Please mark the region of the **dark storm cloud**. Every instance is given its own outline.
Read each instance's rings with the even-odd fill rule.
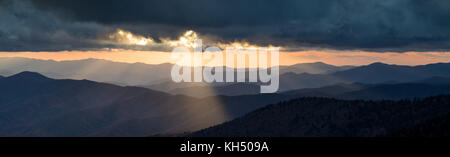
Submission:
[[[44,12],[36,9],[29,3],[22,1],[1,0],[0,3],[0,51],[50,51],[73,50],[81,50],[85,49],[102,48],[91,42],[96,39],[98,34],[99,34],[107,29],[95,23],[90,23],[72,22],[64,21],[57,17],[52,12]]]
[[[314,48],[349,49],[359,49],[375,51],[413,51],[450,50],[450,5],[450,1],[444,0],[134,0],[125,1],[121,0],[31,0],[33,6],[29,6],[31,10],[38,12],[31,15],[49,19],[33,20],[24,18],[15,14],[9,15],[1,14],[1,18],[12,18],[13,25],[27,23],[27,29],[49,32],[43,35],[53,34],[57,30],[64,32],[73,44],[66,44],[67,49],[106,47],[89,41],[78,41],[85,38],[94,40],[97,36],[116,28],[126,29],[145,36],[149,35],[158,41],[159,38],[166,37],[174,38],[187,29],[192,29],[204,35],[217,36],[221,42],[248,41],[255,44],[282,46],[294,50]],[[32,45],[37,46],[33,42],[51,43],[59,41],[63,45],[66,40],[52,40],[27,38],[19,29],[12,33],[1,28],[6,26],[1,25],[0,30],[1,41],[9,43],[9,47],[14,48],[18,46],[26,47]],[[12,39],[32,40],[26,44],[14,42]],[[16,12],[22,8],[6,7]],[[76,23],[81,26],[72,26]]]

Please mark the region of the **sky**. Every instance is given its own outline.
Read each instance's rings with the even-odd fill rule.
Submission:
[[[216,46],[223,48],[230,46],[280,47],[280,64],[287,65],[306,62],[322,62],[338,65],[360,65],[381,62],[392,64],[415,65],[439,62],[449,62],[450,32],[450,1],[446,0],[284,0],[277,1],[269,0],[170,0],[131,0],[127,1],[117,0],[0,0],[0,57],[23,57],[59,60],[72,60],[90,58],[98,58],[124,62],[140,62],[152,64],[171,62],[169,53],[176,46],[192,47],[193,40],[202,39],[204,46]]]

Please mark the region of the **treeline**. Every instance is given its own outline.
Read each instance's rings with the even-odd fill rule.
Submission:
[[[442,95],[422,99],[402,100],[396,101],[386,100],[374,101],[352,100],[341,100],[329,98],[320,98],[316,97],[304,98],[281,102],[277,104],[270,105],[250,113],[242,117],[226,123],[199,131],[188,136],[231,136],[246,137],[250,136],[265,137],[287,136],[310,137],[365,137],[388,136],[446,136],[450,127],[450,95]]]

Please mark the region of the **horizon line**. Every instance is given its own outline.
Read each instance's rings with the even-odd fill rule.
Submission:
[[[14,59],[25,59],[43,61],[49,61],[61,63],[62,62],[80,61],[93,60],[105,61],[114,63],[131,64],[142,64],[154,66],[169,64],[170,65],[176,65],[173,63],[167,62],[163,63],[153,64],[141,62],[129,62],[110,60],[108,59],[91,57],[82,59],[72,59],[62,60],[48,59],[44,59],[29,57],[4,57],[0,56],[0,59],[7,59],[5,58]],[[352,67],[366,66],[374,64],[378,64],[378,63],[387,65],[404,66],[414,67],[417,66],[422,66],[436,64],[446,64],[450,63],[450,62],[437,62],[425,64],[410,65],[400,64],[392,64],[383,62],[375,61],[367,64],[359,65],[335,65],[331,64],[321,61],[318,61],[314,62],[301,62],[293,64],[287,65],[279,65],[279,67],[287,67],[296,65],[307,64],[324,64],[339,67],[354,66]],[[204,67],[219,67],[221,66],[201,66]],[[225,67],[229,68],[231,68],[225,65],[221,67]],[[190,67],[194,67],[196,66],[192,66]],[[272,66],[270,67],[274,67],[276,66]],[[253,69],[255,68],[251,68],[249,69]]]

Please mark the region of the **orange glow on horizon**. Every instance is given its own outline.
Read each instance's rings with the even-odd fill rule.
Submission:
[[[406,52],[402,53],[390,52],[379,53],[377,52],[355,51],[343,51],[309,50],[311,51],[287,52],[280,52],[280,65],[291,65],[301,63],[322,62],[334,65],[364,65],[376,62],[381,62],[389,64],[408,65],[421,65],[440,62],[450,63],[450,52]],[[109,51],[72,51],[50,52],[0,52],[0,57],[19,57],[46,60],[64,61],[69,60],[79,60],[91,58],[108,60],[117,62],[134,63],[158,64],[167,63],[175,63],[175,61],[170,58],[171,52],[147,51],[121,50],[113,50]]]

